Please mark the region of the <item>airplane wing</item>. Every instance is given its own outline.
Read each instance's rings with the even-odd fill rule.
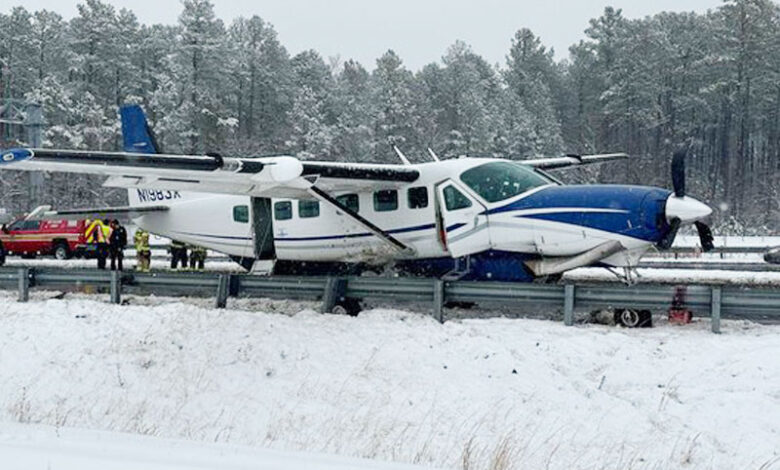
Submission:
[[[71,220],[92,219],[135,218],[143,215],[168,211],[169,207],[164,205],[135,207],[126,206],[99,208],[90,208],[59,210],[52,210],[51,205],[44,205],[36,208],[25,217],[26,220]]]
[[[0,165],[10,169],[33,171],[55,171],[104,175],[110,177],[103,185],[112,187],[158,189],[246,195],[264,197],[312,197],[307,190],[315,183],[321,189],[331,191],[353,190],[381,186],[391,187],[416,180],[419,176],[418,170],[400,165],[392,165],[320,162],[302,162],[292,156],[279,156],[255,158],[233,158],[216,155],[180,155],[21,148],[5,151],[0,156]]]
[[[568,155],[561,157],[544,158],[540,159],[523,160],[521,163],[535,167],[544,170],[556,169],[606,162],[610,161],[628,159],[628,155],[624,153],[613,153],[609,154],[579,155]]]

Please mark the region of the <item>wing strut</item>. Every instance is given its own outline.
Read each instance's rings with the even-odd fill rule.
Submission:
[[[365,228],[375,234],[378,238],[386,243],[396,250],[403,254],[410,255],[414,253],[414,249],[406,245],[385,231],[378,227],[349,208],[327,193],[316,186],[312,185],[308,191],[317,198],[324,201],[334,206]]]

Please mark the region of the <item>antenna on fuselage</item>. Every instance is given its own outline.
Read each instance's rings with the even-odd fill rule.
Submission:
[[[437,162],[441,161],[440,160],[434,151],[429,147],[427,149],[432,158]]]
[[[411,165],[410,161],[407,158],[400,150],[397,146],[394,145],[393,148],[396,153],[405,165]]]

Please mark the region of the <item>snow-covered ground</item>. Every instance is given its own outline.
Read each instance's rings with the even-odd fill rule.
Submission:
[[[704,270],[684,269],[650,268],[640,268],[635,271],[639,274],[635,282],[644,283],[688,283],[771,287],[780,286],[780,271],[765,272],[759,271],[736,271],[708,269]],[[566,272],[563,277],[564,280],[574,282],[609,282],[618,280],[614,273],[604,268],[579,268]],[[623,272],[619,269],[618,274]]]
[[[160,437],[309,452],[459,468],[538,469],[780,468],[780,326],[759,326],[747,322],[723,321],[723,335],[712,335],[707,320],[682,327],[661,323],[654,329],[632,330],[596,325],[568,327],[549,321],[498,318],[437,323],[427,316],[396,310],[371,310],[355,318],[316,314],[305,304],[232,298],[229,310],[212,310],[207,299],[129,298],[131,305],[111,306],[101,297],[73,295],[61,300],[46,299],[51,293],[35,292],[29,304],[16,303],[12,292],[0,292],[0,421],[119,431]],[[0,463],[9,450],[0,444]]]
[[[138,470],[199,470],[208,469],[231,470],[266,470],[289,469],[324,470],[423,470],[427,467],[350,458],[321,454],[272,450],[246,446],[169,439],[104,431],[78,429],[41,425],[0,422],[0,456],[3,470]]]

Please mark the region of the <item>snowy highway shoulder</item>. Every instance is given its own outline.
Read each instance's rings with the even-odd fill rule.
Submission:
[[[229,310],[208,309],[206,300],[139,298],[124,306],[107,305],[105,296],[67,295],[64,300],[51,299],[52,293],[35,291],[29,304],[16,303],[14,293],[0,291],[0,422],[101,430],[189,440],[194,447],[209,442],[452,468],[648,469],[667,468],[705,469],[776,468],[780,459],[780,326],[723,320],[723,335],[711,335],[707,320],[680,327],[662,323],[653,329],[631,330],[600,325],[568,327],[550,321],[496,318],[438,323],[426,315],[396,310],[369,310],[356,317],[320,315],[303,304],[254,301],[253,306],[270,313],[244,310],[249,305],[234,299]],[[0,442],[0,462],[7,462],[9,446]]]
[[[422,470],[430,467],[416,466],[320,454],[272,450],[241,446],[159,438],[104,431],[64,428],[51,426],[0,422],[0,457],[6,470],[44,470],[48,469],[65,470],[186,470],[190,469],[249,470],[305,469],[310,470]]]

